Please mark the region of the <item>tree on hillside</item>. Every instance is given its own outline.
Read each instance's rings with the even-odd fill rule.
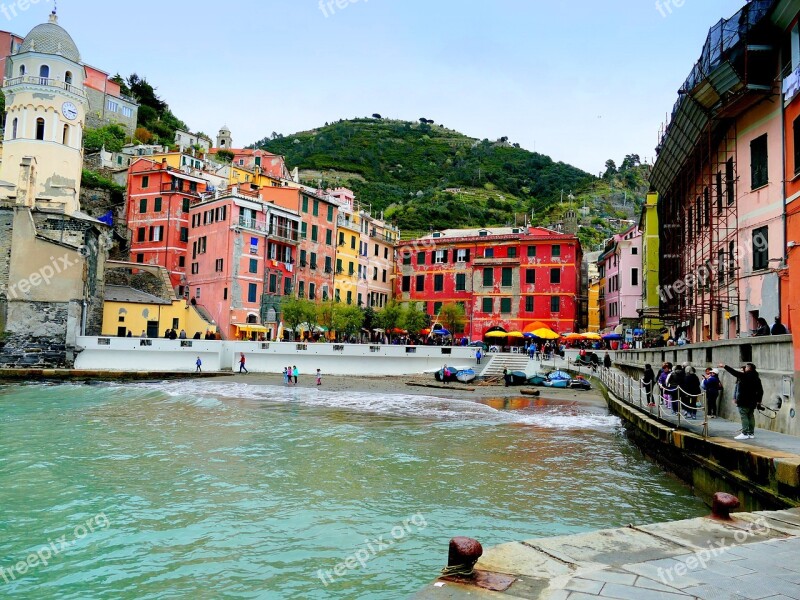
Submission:
[[[619,170],[620,172],[624,172],[629,170],[640,165],[641,163],[640,158],[638,154],[630,154],[626,155]]]
[[[603,175],[603,179],[609,179],[618,173],[615,161],[611,159],[608,159],[605,164],[606,169]]]
[[[409,302],[403,309],[401,322],[402,324],[402,328],[413,334],[418,334],[422,329],[426,327],[428,320],[427,314],[420,308],[418,303],[414,302]]]
[[[374,118],[379,120],[383,118],[382,117],[379,113],[375,113],[371,116]]]
[[[119,125],[115,124],[111,124],[94,129],[86,129],[83,142],[85,150],[92,152],[98,152],[103,146],[107,152],[121,152],[126,139],[126,131]]]
[[[460,303],[450,302],[443,305],[440,310],[438,317],[440,322],[453,334],[462,332],[466,323],[466,316],[464,308]]]

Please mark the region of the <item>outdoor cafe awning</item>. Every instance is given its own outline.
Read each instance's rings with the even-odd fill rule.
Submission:
[[[256,324],[244,324],[234,323],[233,325],[241,331],[253,332],[260,333],[264,333],[268,331],[268,330],[265,326]]]

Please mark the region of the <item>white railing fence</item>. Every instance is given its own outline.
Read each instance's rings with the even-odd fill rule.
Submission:
[[[666,387],[657,382],[650,383],[651,391],[639,380],[635,379],[619,371],[605,368],[601,366],[598,370],[600,379],[609,391],[621,400],[646,412],[662,420],[677,422],[678,429],[682,426],[682,421],[701,424],[703,437],[709,437],[709,418],[705,390],[698,394],[691,394],[679,387],[671,388]]]

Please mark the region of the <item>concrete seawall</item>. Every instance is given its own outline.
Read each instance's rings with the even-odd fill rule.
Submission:
[[[785,452],[764,448],[722,437],[705,437],[695,432],[677,429],[674,424],[664,422],[608,392],[608,402],[610,410],[624,420],[629,436],[644,452],[692,485],[696,494],[709,504],[714,493],[725,491],[737,496],[745,509],[782,508],[800,506],[800,455],[789,451]]]
[[[707,367],[716,368],[721,362],[736,368],[748,362],[754,363],[759,371],[764,389],[764,405],[777,409],[776,419],[771,419],[757,414],[757,427],[800,437],[800,417],[797,413],[798,401],[794,381],[794,354],[791,335],[739,339],[667,348],[619,351],[614,358],[615,366],[638,381],[646,363],[651,364],[656,372],[665,361],[675,364],[689,363],[701,372]],[[738,413],[733,401],[735,378],[723,372],[721,378],[724,387],[719,403],[721,417],[738,422]]]
[[[397,376],[418,374],[447,364],[457,366],[472,366],[476,364],[474,347],[379,345],[361,344],[306,344],[300,343],[149,339],[106,337],[78,337],[79,352],[75,361],[75,369],[92,370],[194,372],[197,357],[201,358],[203,371],[237,370],[240,353],[245,353],[247,370],[256,373],[281,373],[284,366],[295,365],[305,375],[314,373],[318,368],[327,375],[378,376]]]

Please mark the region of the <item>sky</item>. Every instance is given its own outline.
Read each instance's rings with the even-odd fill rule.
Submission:
[[[652,163],[660,129],[676,100],[678,90],[699,57],[708,29],[722,18],[732,16],[745,0],[550,0],[234,0],[138,0],[128,3],[93,0],[58,0],[59,22],[74,38],[84,62],[108,72],[126,75],[135,72],[148,80],[176,114],[194,130],[214,136],[224,124],[231,128],[235,147],[248,145],[274,132],[286,135],[340,119],[373,115],[411,120],[425,117],[479,139],[508,136],[510,141],[597,174],[610,157],[620,164],[625,155],[635,153]],[[22,35],[47,18],[54,0],[0,0],[0,28]]]

